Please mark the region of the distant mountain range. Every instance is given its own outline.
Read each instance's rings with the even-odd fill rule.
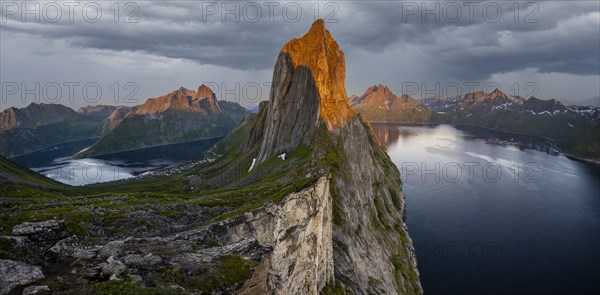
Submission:
[[[82,107],[76,112],[70,108],[59,104],[31,104],[24,108],[9,108],[0,113],[0,155],[10,157],[44,148],[68,141],[97,137],[100,139],[90,148],[77,155],[79,157],[108,153],[158,145],[226,135],[248,111],[236,103],[218,100],[210,88],[202,84],[197,91],[181,88],[164,96],[149,99],[142,105],[133,107],[100,105]]]
[[[565,106],[559,101],[554,99],[544,100],[533,97],[527,99],[517,96],[510,96],[497,89],[489,93],[479,91],[460,96],[448,97],[431,97],[418,101],[407,95],[398,97],[391,92],[388,87],[380,85],[371,87],[360,97],[354,95],[349,98],[350,103],[355,111],[363,113],[369,120],[376,121],[404,123],[442,123],[477,126],[545,137],[553,141],[555,145],[568,154],[585,159],[600,160],[600,108],[593,106]]]
[[[431,116],[432,111],[421,105],[421,103],[410,96],[406,94],[397,97],[387,86],[377,85],[368,88],[363,95],[359,97],[354,94],[350,99],[350,105],[356,111],[364,114],[371,122],[393,122],[416,123],[428,123]]]
[[[80,157],[110,153],[158,145],[220,136],[224,136],[237,125],[241,118],[247,114],[248,110],[233,102],[218,101],[215,94],[206,85],[201,85],[197,91],[181,88],[161,97],[148,99],[145,103],[127,113],[123,112],[111,115],[109,123],[111,127],[103,137],[90,148],[76,155],[76,157]]]
[[[100,137],[104,131],[103,123],[103,118],[96,116],[76,112],[70,108],[59,104],[39,104],[33,103],[26,107],[19,109],[11,107],[5,110],[0,113],[0,154],[9,157],[33,151],[68,141],[87,138]]]

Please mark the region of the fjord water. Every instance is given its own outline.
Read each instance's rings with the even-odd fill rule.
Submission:
[[[196,161],[203,160],[205,156],[204,152],[222,138],[213,138],[146,148],[81,159],[73,159],[71,156],[95,143],[96,139],[88,139],[64,143],[35,152],[12,158],[12,160],[46,176],[69,185],[77,186],[95,183],[114,181],[129,178],[150,171],[177,166]]]
[[[415,244],[418,265],[425,294],[600,294],[600,285],[596,277],[600,272],[600,166],[571,160],[560,154],[542,139],[515,135],[475,128],[454,127],[449,125],[431,126],[404,126],[388,124],[372,124],[375,133],[388,150],[388,154],[401,171],[406,199],[409,232]]]

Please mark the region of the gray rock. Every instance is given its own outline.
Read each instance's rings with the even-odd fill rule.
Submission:
[[[160,256],[150,253],[146,255],[134,254],[128,255],[122,258],[123,263],[129,267],[142,268],[149,268],[156,265],[161,263],[162,259]]]
[[[27,249],[31,242],[27,237],[21,236],[2,236],[2,238],[7,239],[14,241],[13,248],[19,250],[23,250]]]
[[[74,236],[61,240],[49,249],[47,253],[47,257],[51,258],[66,257],[71,257],[89,259],[93,258],[96,254],[94,250],[95,249],[87,248],[81,243],[81,241]]]
[[[172,267],[180,269],[184,269],[194,271],[202,267],[215,265],[221,258],[232,255],[239,255],[251,259],[259,260],[270,250],[269,248],[260,246],[257,240],[253,238],[248,238],[231,244],[203,249],[195,253],[183,253],[171,258],[169,262]]]
[[[109,242],[102,247],[99,251],[98,256],[101,258],[107,258],[113,256],[118,256],[122,255],[124,245],[127,240],[119,240],[117,241],[113,241]]]
[[[26,236],[31,240],[36,242],[57,241],[66,238],[68,235],[67,228],[62,220],[47,220],[49,221],[37,222],[27,222],[14,226],[12,230],[12,236]]]
[[[35,266],[20,262],[11,260],[0,260],[0,295],[8,294],[10,291],[17,287],[27,285],[44,278],[41,267]]]
[[[126,270],[126,266],[118,259],[112,256],[107,259],[106,263],[100,264],[102,265],[101,274],[104,276],[108,276],[117,275],[117,276]]]
[[[255,126],[254,129],[263,129],[263,136],[256,162],[257,165],[265,161],[269,156],[292,152],[302,144],[309,145],[316,134],[320,107],[320,96],[311,72],[305,67],[295,68],[291,57],[286,53],[281,53],[276,64],[273,77],[273,85],[271,89],[270,98],[265,120],[261,122],[265,126]]]
[[[50,289],[49,288],[47,285],[41,285],[37,286],[30,286],[24,289],[22,295],[35,295],[48,294],[50,293]]]

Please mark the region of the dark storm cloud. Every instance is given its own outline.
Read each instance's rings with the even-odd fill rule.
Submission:
[[[516,71],[528,68],[537,68],[541,72],[554,72],[587,75],[600,73],[600,3],[592,1],[567,2],[561,1],[539,2],[533,6],[526,7],[526,2],[519,2],[518,15],[515,11],[515,2],[477,2],[479,9],[473,7],[472,14],[461,2],[450,2],[456,7],[462,7],[462,16],[455,21],[451,20],[455,16],[444,12],[444,2],[382,2],[375,4],[360,2],[352,2],[353,21],[350,26],[341,27],[338,39],[342,42],[375,52],[396,47],[410,46],[418,48],[432,57],[435,63],[426,66],[434,66],[436,74],[457,79],[480,79],[489,77],[493,73]],[[440,4],[437,15],[427,15],[423,18],[424,9],[436,9],[435,3]],[[502,16],[497,18],[494,12],[493,6],[502,7]],[[411,5],[419,8],[416,13],[410,14],[405,10]],[[487,5],[490,12],[486,14],[482,9]]]
[[[482,6],[491,6],[490,2],[478,2],[471,12],[463,2],[438,2],[440,9],[422,21],[423,9],[436,9],[436,3],[415,1],[384,1],[380,2],[366,1],[334,2],[335,18],[340,22],[327,25],[346,51],[357,49],[378,53],[389,49],[403,55],[407,47],[415,47],[432,58],[422,66],[435,67],[432,75],[457,79],[484,79],[495,73],[516,71],[528,68],[537,68],[541,72],[556,72],[583,75],[598,74],[600,65],[600,52],[599,3],[592,1],[568,2],[538,2],[535,7],[524,8],[526,2],[519,2],[519,20],[515,22],[515,2],[492,2],[494,7],[498,5],[502,8],[502,16],[496,22],[493,8],[486,19]],[[163,57],[188,59],[201,63],[240,69],[270,69],[280,48],[290,37],[300,35],[314,19],[313,2],[299,2],[303,13],[297,24],[284,20],[281,9],[275,9],[275,22],[269,22],[264,2],[256,2],[263,10],[263,16],[255,23],[247,22],[243,16],[238,24],[230,17],[223,23],[220,18],[221,13],[207,17],[207,22],[203,21],[201,2],[137,2],[139,23],[116,23],[104,20],[98,23],[89,23],[80,20],[73,24],[20,22],[18,16],[9,16],[10,20],[3,24],[3,29],[50,39],[66,39],[74,47],[105,49],[115,51],[140,51]],[[453,12],[458,6],[462,17],[455,21]],[[418,12],[409,14],[407,9],[416,7]],[[537,22],[524,22],[526,16],[533,12],[529,19]],[[368,59],[353,62],[368,63]],[[322,16],[332,11],[322,11]]]

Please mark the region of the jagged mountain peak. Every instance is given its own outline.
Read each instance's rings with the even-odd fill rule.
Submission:
[[[482,90],[478,90],[480,91],[477,91],[465,94],[464,99],[462,100],[469,101],[473,101],[478,100],[484,97],[486,97],[487,94]]]
[[[367,89],[363,95],[364,96],[370,94],[370,93],[379,92],[383,93],[386,96],[395,96],[391,89],[386,85],[380,84],[378,85],[374,85],[368,88]]]
[[[488,97],[493,100],[498,100],[498,99],[502,100],[515,101],[516,99],[511,96],[504,93],[498,88],[495,88],[495,90],[488,94]]]
[[[257,133],[264,133],[257,158],[257,165],[271,156],[286,153],[292,153],[300,145],[307,145],[311,143],[320,126],[324,126],[331,133],[343,126],[355,115],[349,105],[344,83],[345,75],[345,65],[344,54],[329,32],[325,29],[323,20],[317,20],[306,34],[300,38],[295,38],[284,45],[279,55],[275,66],[268,107],[264,111],[264,120],[254,127]]]
[[[180,87],[180,88],[172,92],[173,96],[174,95],[180,96],[178,95],[187,96],[194,96],[197,94],[192,90],[188,89],[184,87]]]
[[[198,89],[196,95],[196,97],[197,99],[210,98],[214,96],[214,94],[211,88],[210,88],[204,84],[202,84]]]
[[[386,85],[379,84],[369,87],[361,97],[352,99],[352,107],[355,112],[364,114],[369,120],[376,121],[409,122],[426,122],[431,115],[431,111],[422,106],[421,103],[408,94],[403,94],[398,96]]]
[[[496,87],[490,94],[493,95],[500,95],[505,96],[505,95],[500,89]]]
[[[151,98],[149,99],[137,109],[136,114],[151,114],[163,112],[169,110],[177,110],[192,111],[196,112],[217,114],[223,112],[217,100],[216,96],[210,88],[204,84],[198,87],[198,92],[182,87],[166,95],[156,98]]]
[[[290,41],[282,48],[281,52],[289,55],[294,66],[294,68],[305,67],[309,69],[316,84],[320,100],[320,117],[325,123],[329,130],[331,131],[339,127],[355,115],[354,114],[348,103],[345,90],[345,63],[344,54],[337,43],[326,28],[323,19],[318,19],[312,25],[310,29],[305,35],[300,38],[295,38]]]

